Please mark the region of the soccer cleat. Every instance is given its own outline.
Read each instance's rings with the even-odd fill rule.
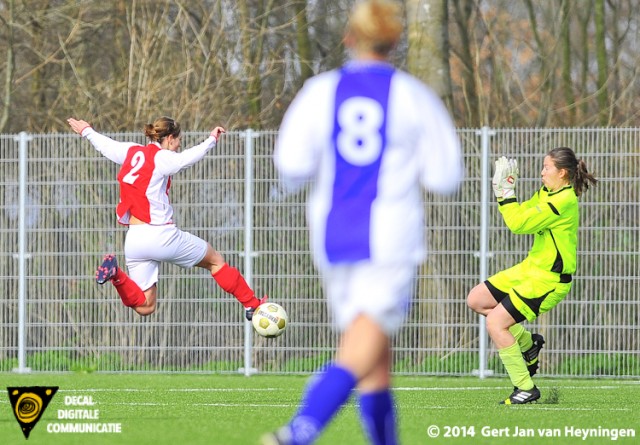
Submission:
[[[96,271],[96,282],[101,285],[112,279],[117,273],[118,266],[117,261],[115,255],[111,254],[104,255],[103,261],[101,265]]]
[[[544,337],[539,334],[532,334],[532,338],[533,344],[528,350],[522,353],[524,359],[526,363],[530,376],[533,377],[537,372],[539,364],[538,356],[545,343]]]
[[[275,432],[268,433],[262,436],[260,440],[260,445],[289,445],[292,443],[291,438],[291,433],[287,427],[283,427]]]
[[[245,308],[245,316],[248,321],[252,320],[255,309],[262,304],[267,302],[268,298],[266,295],[261,299],[259,301],[258,306],[254,307]]]
[[[532,389],[528,390],[522,390],[514,386],[514,392],[505,400],[500,402],[500,404],[510,405],[519,404],[524,404],[533,402],[539,399],[541,395],[539,390],[535,385]]]

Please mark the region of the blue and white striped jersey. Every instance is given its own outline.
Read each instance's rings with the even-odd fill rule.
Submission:
[[[360,261],[415,263],[422,261],[425,256],[423,210],[420,186],[438,193],[453,193],[457,188],[463,176],[459,143],[451,118],[439,98],[420,81],[386,63],[353,61],[339,69],[321,74],[308,80],[287,110],[280,129],[274,157],[275,165],[285,183],[297,183],[312,180],[314,184],[308,204],[308,216],[314,256],[318,265],[353,263]]]

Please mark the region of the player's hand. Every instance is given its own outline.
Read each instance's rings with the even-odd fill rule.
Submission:
[[[508,173],[504,181],[502,186],[503,190],[503,198],[510,198],[515,196],[515,190],[516,182],[518,178],[519,174],[519,170],[517,162],[515,159],[508,159]]]
[[[83,120],[77,120],[73,118],[68,118],[67,121],[70,126],[72,130],[78,134],[82,135],[82,131],[87,128],[90,128],[91,126],[89,123]]]
[[[492,185],[496,198],[503,198],[504,193],[504,189],[503,185],[505,180],[509,173],[509,168],[510,168],[508,159],[502,155],[495,163],[495,169],[494,174],[492,180]]]
[[[226,131],[223,127],[217,126],[219,127],[216,127],[211,131],[210,136],[215,138],[216,140],[217,141],[222,133],[225,133]]]

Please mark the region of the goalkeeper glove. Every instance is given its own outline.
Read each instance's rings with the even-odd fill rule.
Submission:
[[[515,196],[515,188],[519,173],[519,170],[517,162],[515,159],[509,159],[508,164],[507,175],[502,185],[503,191],[503,198],[510,198]]]
[[[492,179],[492,185],[496,198],[503,198],[504,192],[504,184],[505,180],[509,173],[509,169],[510,167],[509,162],[506,157],[502,156],[495,163],[495,170],[494,175]]]

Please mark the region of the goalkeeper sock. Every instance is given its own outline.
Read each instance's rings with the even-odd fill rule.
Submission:
[[[212,276],[220,287],[226,292],[231,294],[246,308],[255,308],[259,306],[260,300],[256,298],[254,293],[245,280],[236,268],[232,267],[225,263],[219,270],[212,275]]]
[[[521,352],[520,347],[516,341],[513,345],[499,350],[499,355],[514,386],[526,391],[532,389],[534,385]]]
[[[386,389],[378,392],[361,394],[359,398],[360,406],[360,413],[364,429],[372,445],[393,445],[397,444],[396,417],[394,410],[393,398],[390,390]]]
[[[137,307],[143,305],[146,301],[146,297],[140,288],[122,269],[118,268],[116,274],[112,280],[112,283],[115,287],[124,305],[128,307]]]
[[[532,337],[532,333],[524,328],[521,324],[517,323],[509,328],[509,330],[516,340],[522,352],[529,350],[533,345]]]
[[[313,379],[308,385],[303,396],[300,409],[287,425],[291,434],[292,444],[307,444],[313,442],[343,405],[349,398],[357,382],[355,376],[349,371],[332,363],[328,365],[324,371]]]

